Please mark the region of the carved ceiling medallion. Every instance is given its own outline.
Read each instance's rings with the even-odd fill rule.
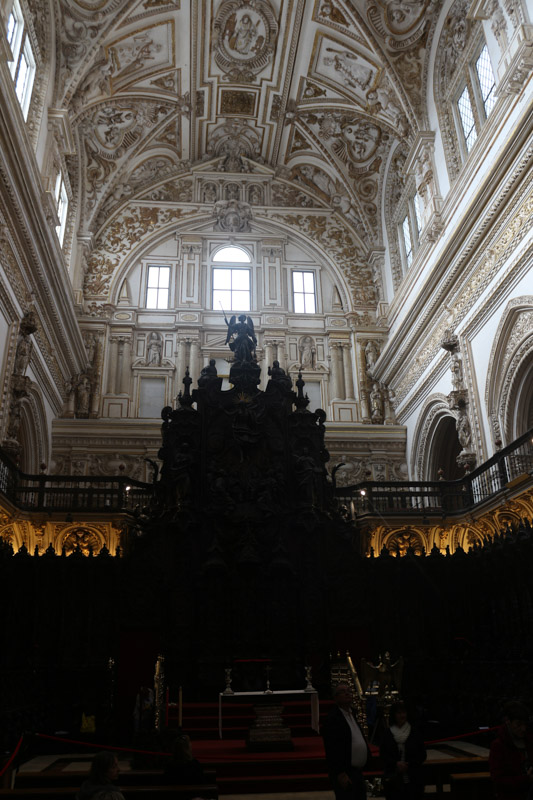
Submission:
[[[268,0],[223,0],[214,23],[213,45],[215,52],[215,63],[224,73],[227,80],[249,84],[265,68],[272,58],[278,32],[278,25]]]
[[[436,0],[387,0],[374,0],[368,3],[367,11],[368,17],[375,30],[378,31],[392,50],[402,50],[410,47],[424,34],[427,20],[434,5]]]

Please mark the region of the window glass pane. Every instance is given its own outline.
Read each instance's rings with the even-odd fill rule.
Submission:
[[[406,216],[403,221],[402,226],[402,230],[404,243],[406,263],[408,267],[411,265],[412,259],[412,245],[409,224],[408,216]]]
[[[166,267],[160,267],[159,270],[159,288],[169,288],[170,268]]]
[[[248,254],[241,248],[231,246],[223,248],[217,252],[213,258],[213,262],[227,262],[246,263],[250,263],[251,260]]]
[[[170,267],[148,266],[146,303],[146,307],[154,309],[163,309],[168,308],[169,302]]]
[[[229,269],[213,268],[213,308],[219,308],[220,303],[225,310],[239,310],[241,311],[250,310],[250,270],[246,269]]]
[[[146,304],[147,308],[157,308],[158,290],[154,288],[148,288],[147,293],[147,297]]]
[[[420,196],[417,191],[414,196],[414,206],[417,229],[418,234],[420,235],[421,229],[421,200]]]
[[[315,298],[314,294],[306,294],[305,297],[305,309],[306,313],[315,313],[316,309],[315,305]]]
[[[166,267],[148,266],[148,276],[147,287],[168,288],[170,280],[170,268]]]
[[[475,122],[470,97],[466,85],[458,101],[458,107],[462,124],[467,149],[469,152],[477,138],[477,133],[475,127]]]
[[[13,12],[11,12],[8,19],[7,32],[7,39],[11,49],[13,48],[13,43],[15,38],[15,34],[17,23],[16,17]]]
[[[294,309],[296,313],[305,313],[304,295],[300,293],[294,293]]]
[[[476,64],[476,69],[479,80],[484,107],[487,117],[492,110],[496,101],[495,90],[495,81],[487,46],[485,45],[480,54]]]
[[[148,287],[157,287],[159,278],[159,267],[148,267]]]
[[[62,246],[64,237],[68,207],[68,197],[65,185],[62,179],[61,172],[59,176],[59,194],[57,198],[57,212],[60,225],[56,226],[56,232],[60,243]]]
[[[25,97],[25,93],[29,71],[29,66],[24,51],[21,55],[20,59],[18,72],[16,80],[15,90],[20,103],[22,105]]]
[[[303,292],[304,288],[303,283],[303,273],[295,271],[293,273],[293,286],[294,292]]]
[[[314,277],[313,273],[309,272],[303,272],[304,284],[304,289],[305,293],[309,293],[314,294]]]
[[[231,289],[231,269],[223,269],[217,268],[213,270],[213,285],[215,289]]]
[[[232,288],[238,290],[249,290],[249,270],[232,270]]]
[[[292,272],[293,286],[293,299],[294,311],[297,313],[315,313],[316,308],[315,291],[315,286],[314,273],[310,271],[300,271],[296,270]]]
[[[168,308],[168,289],[159,289],[157,292],[157,309],[164,309]]]
[[[215,289],[213,292],[213,308],[216,309],[220,308],[220,304],[225,311],[231,310],[231,291],[227,291]]]
[[[245,311],[249,310],[249,292],[239,291],[232,291],[232,310],[238,310]]]

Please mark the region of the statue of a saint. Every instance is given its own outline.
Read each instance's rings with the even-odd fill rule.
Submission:
[[[254,361],[256,356],[256,351],[257,339],[255,335],[254,326],[251,317],[241,313],[238,318],[238,323],[234,314],[229,321],[225,318],[228,328],[226,342],[234,353],[237,361],[246,362]]]
[[[370,394],[371,412],[372,421],[378,423],[383,422],[383,415],[384,407],[382,394],[378,383],[374,383]]]
[[[365,348],[365,354],[366,368],[367,374],[372,374],[373,370],[378,358],[379,354],[376,343],[372,340],[369,340]]]
[[[459,415],[456,426],[458,438],[463,450],[469,450],[471,445],[472,435],[470,422],[466,413],[462,411]]]
[[[463,378],[462,363],[460,359],[456,353],[452,357],[451,371],[452,373],[452,386],[454,391],[459,391],[463,388]]]
[[[16,351],[14,369],[14,375],[24,375],[25,371],[29,364],[32,347],[32,343],[30,337],[27,335],[22,335],[19,340]]]
[[[161,340],[157,332],[153,331],[150,335],[147,346],[147,356],[146,361],[148,365],[161,366],[162,345]]]
[[[88,415],[89,411],[89,406],[91,386],[90,382],[87,376],[82,376],[78,384],[77,391],[77,416],[79,417]]]

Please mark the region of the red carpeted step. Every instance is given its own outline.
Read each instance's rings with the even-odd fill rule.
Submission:
[[[233,794],[291,792],[320,791],[330,789],[330,784],[327,775],[320,773],[316,773],[303,776],[291,774],[286,775],[264,774],[253,777],[236,777],[225,779],[217,779],[217,784],[219,788],[219,795]]]

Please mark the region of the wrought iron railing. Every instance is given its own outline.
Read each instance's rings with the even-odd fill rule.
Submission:
[[[445,516],[462,513],[508,490],[522,479],[529,480],[533,474],[533,428],[507,447],[494,454],[490,459],[464,478],[453,481],[368,481],[336,489],[336,497],[347,516],[426,516],[433,513]],[[148,505],[154,490],[153,484],[137,481],[126,476],[95,476],[31,475],[21,472],[5,453],[0,452],[0,492],[20,510],[42,512],[133,513],[135,509]]]
[[[134,480],[126,476],[71,476],[42,474],[38,475],[31,475],[21,472],[5,454],[0,452],[0,492],[14,505],[19,509],[25,511],[104,513],[131,513],[137,508],[147,504],[153,492],[153,485]]]
[[[355,517],[368,516],[427,516],[433,513],[445,516],[463,513],[505,492],[521,481],[530,479],[533,474],[533,428],[507,447],[499,451],[475,470],[461,479],[453,481],[440,480],[419,482],[405,481],[367,481],[345,487],[337,487],[336,496],[347,516]]]

